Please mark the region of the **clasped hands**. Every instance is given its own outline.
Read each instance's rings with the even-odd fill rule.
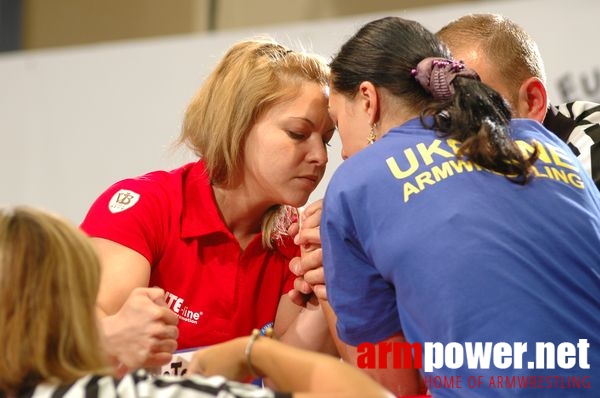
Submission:
[[[126,372],[132,369],[142,368],[155,368],[168,363],[177,347],[178,329],[178,315],[169,309],[164,300],[164,290],[159,288],[137,288],[132,291],[119,311],[113,315],[102,317],[102,324],[104,331],[106,348],[113,360],[118,376],[122,376]]]
[[[301,257],[295,257],[291,260],[289,265],[290,269],[297,277],[294,282],[294,288],[288,292],[288,295],[295,304],[303,306],[312,299],[319,299],[326,300],[327,296],[322,262],[323,262],[320,234],[320,223],[323,200],[317,200],[305,208],[301,215],[301,223],[296,222],[291,225],[288,230],[289,235],[293,237],[295,243],[301,246],[303,253]]]

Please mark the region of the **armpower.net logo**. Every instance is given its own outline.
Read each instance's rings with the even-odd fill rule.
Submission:
[[[404,369],[411,368],[422,369],[425,383],[428,388],[545,388],[572,389],[591,389],[590,376],[578,374],[572,376],[552,375],[552,370],[561,369],[582,369],[591,371],[588,361],[588,350],[590,346],[587,339],[580,339],[577,343],[564,342],[557,345],[550,342],[537,342],[534,347],[535,351],[528,362],[523,360],[528,356],[528,344],[521,342],[511,344],[503,342],[494,343],[486,342],[449,343],[445,345],[438,342],[413,343],[401,342],[361,343],[358,347],[357,365],[361,368],[376,369],[389,368]],[[507,369],[525,369],[548,370],[548,375],[531,375],[515,376],[497,375],[457,376],[435,375],[444,367],[448,369],[477,369],[482,370],[495,369],[499,371]]]

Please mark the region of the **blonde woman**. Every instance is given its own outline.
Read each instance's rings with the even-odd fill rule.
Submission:
[[[253,39],[239,42],[229,49],[191,101],[185,116],[180,141],[194,151],[200,160],[170,171],[159,171],[118,182],[109,188],[95,201],[82,224],[82,229],[91,236],[101,259],[103,274],[98,300],[98,308],[111,344],[112,354],[128,367],[159,365],[167,361],[176,344],[178,349],[205,347],[274,325],[276,335],[283,341],[305,348],[335,352],[320,307],[304,307],[294,304],[287,294],[292,289],[295,276],[289,271],[289,261],[299,255],[299,249],[285,233],[295,208],[303,205],[321,180],[328,160],[326,146],[335,129],[327,111],[329,69],[319,56],[291,50],[269,39]],[[136,289],[155,285],[165,290],[166,307],[176,314],[175,318],[166,313],[160,298]],[[130,320],[128,328],[113,318],[132,319],[149,309],[152,326],[148,327],[143,319]],[[130,311],[132,317],[120,316],[134,293],[140,311]],[[145,335],[149,344],[139,344],[135,335]],[[122,337],[133,330],[138,331],[129,339]],[[178,331],[173,328],[178,319]]]
[[[0,396],[5,397],[134,397],[255,397],[309,397],[342,394],[346,397],[390,397],[389,393],[358,370],[326,355],[300,350],[267,338],[238,338],[198,352],[193,360],[194,370],[211,377],[192,375],[187,378],[165,377],[152,377],[144,371],[126,374],[122,379],[115,378],[104,351],[103,337],[95,315],[96,297],[99,288],[101,268],[94,249],[88,238],[74,226],[58,216],[30,207],[0,207],[0,336],[3,346],[0,362]],[[240,380],[246,380],[253,371],[271,378],[278,388],[289,393],[280,393],[247,384],[229,381],[222,376],[211,376],[218,373]]]

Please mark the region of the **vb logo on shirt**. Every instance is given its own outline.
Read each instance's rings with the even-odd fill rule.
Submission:
[[[129,190],[121,189],[115,193],[112,197],[109,202],[108,208],[111,213],[117,213],[125,210],[134,206],[138,201],[141,196],[137,193]]]
[[[197,324],[199,319],[203,314],[203,311],[196,312],[189,309],[187,305],[185,305],[183,299],[169,292],[165,291],[165,300],[169,308],[178,315],[181,320],[194,324]]]

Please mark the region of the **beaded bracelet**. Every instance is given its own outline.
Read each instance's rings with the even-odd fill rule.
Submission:
[[[252,348],[256,340],[261,336],[261,332],[257,329],[253,329],[248,342],[245,349],[245,355],[248,367],[252,375],[256,377],[263,377],[257,373],[254,368],[252,364],[251,358],[251,354]],[[265,331],[265,337],[271,338],[273,334],[273,329],[268,327]]]

